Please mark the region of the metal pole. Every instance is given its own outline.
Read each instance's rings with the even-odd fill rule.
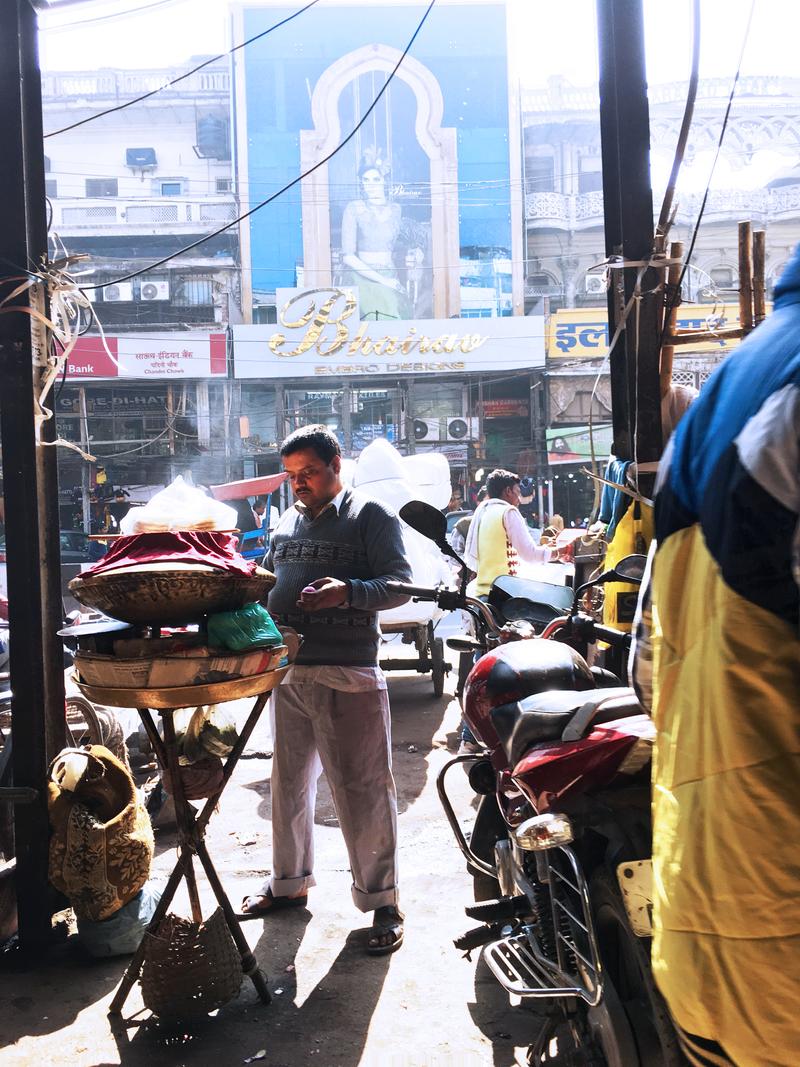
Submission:
[[[645,64],[642,0],[597,0],[600,73],[599,85],[606,255],[621,255],[628,261],[648,261],[653,251],[653,208],[649,169],[650,130]],[[610,356],[614,453],[619,458],[649,462],[659,459],[661,452],[661,432],[659,378],[659,319],[664,294],[652,292],[658,282],[658,272],[650,267],[641,280],[641,299],[636,301],[623,331]],[[610,332],[612,337],[620,318],[620,305],[625,306],[633,295],[639,267],[613,271],[608,303]]]
[[[40,372],[33,364],[34,353],[42,354],[46,341],[43,330],[25,312],[0,316],[0,427],[3,455],[10,628],[14,635],[10,651],[12,702],[13,767],[15,788],[35,788],[37,801],[15,808],[17,857],[16,878],[20,942],[25,952],[44,947],[50,936],[47,875],[49,833],[45,789],[49,754],[63,745],[65,726],[61,643],[56,634],[61,617],[58,494],[55,449],[35,445],[34,394]],[[27,0],[8,0],[0,6],[0,135],[8,164],[0,169],[0,199],[5,262],[0,269],[2,278],[41,264],[47,248],[40,73],[38,64],[36,15]],[[28,290],[15,301],[16,306],[47,308],[41,288],[38,293]],[[54,419],[44,424],[42,439],[54,440]]]

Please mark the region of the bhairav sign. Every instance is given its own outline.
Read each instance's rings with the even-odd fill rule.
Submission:
[[[544,326],[542,317],[519,317],[407,320],[385,319],[361,320],[356,290],[332,287],[309,290],[279,289],[276,294],[279,321],[274,325],[234,326],[234,362],[236,378],[298,378],[457,373],[486,370],[531,369],[544,366]]]

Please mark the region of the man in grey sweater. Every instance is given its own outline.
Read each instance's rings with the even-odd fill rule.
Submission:
[[[278,624],[292,626],[304,635],[298,658],[275,693],[275,729],[272,780],[273,869],[271,879],[243,902],[243,914],[259,916],[289,907],[306,905],[308,888],[313,886],[313,830],[317,780],[321,769],[325,769],[350,860],[353,899],[359,910],[375,912],[367,948],[369,954],[384,954],[399,948],[403,938],[402,914],[398,911],[396,790],[391,770],[391,728],[386,681],[378,665],[379,633],[377,611],[399,605],[409,598],[388,592],[388,580],[409,581],[412,573],[405,557],[399,519],[387,506],[342,486],[340,448],[336,438],[324,425],[297,430],[282,443],[281,456],[298,503],[283,514],[273,536],[267,563],[278,579],[269,597],[269,609]]]

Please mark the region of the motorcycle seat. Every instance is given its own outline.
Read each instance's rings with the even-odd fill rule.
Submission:
[[[626,687],[616,687],[581,692],[554,690],[535,694],[520,700],[496,708],[491,711],[491,719],[510,764],[514,767],[532,745],[561,739],[564,731],[579,711],[585,708],[580,721],[586,722],[580,736],[586,735],[592,726],[643,713],[633,689]]]
[[[572,607],[573,589],[566,587],[509,575],[503,575],[494,580],[488,599],[489,605],[501,614],[506,622],[521,618],[542,626],[561,615],[568,615]],[[527,610],[521,610],[524,606],[521,602],[527,603]],[[509,604],[508,613],[505,604]],[[511,605],[511,600],[517,603]]]

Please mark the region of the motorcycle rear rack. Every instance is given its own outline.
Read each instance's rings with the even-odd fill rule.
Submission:
[[[497,871],[495,867],[479,857],[473,852],[463,833],[460,824],[447,795],[444,785],[444,780],[447,773],[452,767],[458,764],[476,762],[487,757],[485,753],[458,755],[446,763],[437,776],[436,784],[439,798],[445,814],[460,850],[472,868],[493,878],[497,878]]]
[[[549,895],[557,961],[544,956],[538,944],[538,935],[535,927],[524,927],[521,933],[490,943],[484,950],[484,958],[497,979],[506,990],[521,997],[555,998],[560,997],[580,998],[593,1007],[602,999],[602,971],[586,882],[576,856],[569,847],[548,850]]]

